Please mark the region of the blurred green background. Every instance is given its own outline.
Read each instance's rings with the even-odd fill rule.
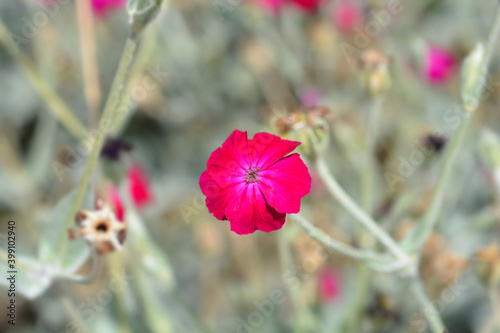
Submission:
[[[307,1],[284,1],[276,11],[263,0],[171,0],[143,34],[121,104],[128,120],[109,136],[128,146],[116,158],[104,153],[90,184],[97,195],[106,196],[107,187],[114,184],[123,196],[129,231],[122,251],[107,255],[103,272],[93,284],[83,285],[52,279],[52,266],[39,262],[39,245],[65,236],[64,210],[54,210],[59,200],[77,186],[89,155],[78,150],[83,137],[76,137],[62,125],[54,111],[54,97],[40,86],[52,88],[79,122],[87,129],[94,129],[112,83],[130,27],[124,6],[117,5],[101,13],[90,0],[63,1],[18,0],[0,2],[0,18],[6,30],[0,29],[0,227],[2,250],[6,249],[7,220],[16,220],[16,252],[20,273],[16,294],[17,318],[15,327],[6,323],[7,289],[0,288],[0,332],[398,332],[423,332],[429,329],[421,310],[409,293],[406,281],[394,275],[370,272],[369,288],[361,294],[361,303],[355,308],[357,264],[339,254],[323,250],[290,220],[280,231],[239,236],[229,231],[229,222],[216,220],[207,210],[197,182],[209,156],[235,128],[253,133],[274,129],[272,121],[286,116],[302,107],[326,106],[332,141],[325,157],[338,180],[356,200],[360,199],[360,178],[365,164],[364,149],[374,98],[367,90],[366,75],[373,75],[371,64],[363,55],[371,49],[386,57],[387,72],[383,72],[392,82],[381,102],[375,149],[375,197],[371,214],[399,240],[427,209],[442,160],[442,147],[460,122],[460,65],[465,56],[488,35],[498,9],[498,0],[401,0],[396,14],[387,14],[394,1],[321,1],[316,8],[306,11]],[[445,194],[438,227],[425,246],[420,270],[427,291],[436,304],[450,332],[498,332],[500,254],[495,246],[500,238],[499,114],[500,82],[498,52],[494,53],[482,103],[473,118]],[[332,200],[312,167],[313,190],[302,202],[302,213],[338,240],[358,246],[353,219]],[[152,195],[145,207],[136,207],[130,202],[128,169],[140,164]],[[90,272],[90,262],[78,269],[82,275]],[[371,24],[375,34],[361,37]],[[84,261],[72,258],[75,269]],[[414,152],[422,152],[426,158],[418,160]]]

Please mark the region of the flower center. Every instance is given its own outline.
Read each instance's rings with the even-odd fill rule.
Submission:
[[[106,233],[108,230],[108,226],[105,222],[101,222],[96,226],[96,230],[101,233]]]
[[[249,167],[249,169],[246,174],[245,177],[246,181],[246,185],[250,183],[252,184],[255,183],[259,183],[259,179],[258,179],[260,168],[261,167]]]

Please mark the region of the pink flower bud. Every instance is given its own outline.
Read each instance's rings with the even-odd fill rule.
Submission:
[[[109,11],[124,8],[127,2],[127,0],[91,0],[93,12],[98,16],[102,17],[108,14]]]
[[[455,58],[452,54],[445,50],[435,46],[428,46],[425,62],[424,73],[426,79],[432,84],[439,84],[443,83],[448,80],[456,67],[457,63]]]
[[[341,279],[340,275],[337,270],[331,267],[324,267],[319,274],[318,289],[319,287],[319,298],[324,302],[330,302],[335,300],[339,298],[341,289]]]
[[[150,185],[145,173],[141,167],[137,164],[133,164],[130,169],[127,177],[128,179],[130,195],[135,205],[140,208],[150,203],[153,199]]]
[[[363,22],[363,16],[361,8],[353,1],[349,0],[341,0],[334,8],[332,19],[334,24],[338,29],[342,33],[350,34],[354,33],[354,28],[357,26],[362,26]]]
[[[124,206],[117,188],[114,186],[110,186],[108,191],[108,195],[110,203],[112,204],[114,208],[115,214],[118,220],[122,222],[124,221]]]

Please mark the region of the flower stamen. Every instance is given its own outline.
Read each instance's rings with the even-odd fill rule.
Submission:
[[[245,177],[246,181],[246,184],[244,185],[248,185],[250,183],[260,183],[259,179],[258,179],[260,168],[261,167],[254,168],[256,167],[249,167],[249,169]]]

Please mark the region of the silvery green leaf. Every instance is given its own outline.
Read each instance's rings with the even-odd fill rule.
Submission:
[[[500,169],[500,139],[495,133],[487,129],[482,131],[481,136],[479,142],[479,152],[480,156],[483,161],[491,170],[495,170]]]
[[[28,299],[35,299],[47,290],[51,285],[55,274],[58,270],[57,266],[45,265],[37,261],[36,259],[27,257],[20,256],[16,258],[15,276],[16,291]],[[7,262],[1,259],[0,263],[0,267],[7,276],[4,278],[0,279],[0,284],[9,289],[10,282],[6,279],[12,274],[6,272],[10,271],[7,266]]]
[[[89,253],[88,245],[81,239],[71,240],[67,239],[67,221],[73,217],[70,216],[76,193],[76,188],[64,196],[57,204],[54,208],[50,217],[42,227],[42,233],[39,245],[39,260],[44,263],[49,264],[58,262],[60,266],[69,272],[73,272],[81,266],[88,257]],[[83,199],[82,209],[90,209],[93,207],[94,197],[93,192],[88,190]],[[63,242],[66,242],[64,253],[60,253]]]
[[[129,224],[129,230],[128,234],[130,238],[129,240],[134,248],[140,255],[141,259],[140,263],[143,267],[155,280],[159,282],[161,286],[167,290],[173,289],[174,285],[174,278],[171,266],[167,258],[164,254],[153,242],[136,213],[131,209],[127,209],[127,214],[126,219]]]

